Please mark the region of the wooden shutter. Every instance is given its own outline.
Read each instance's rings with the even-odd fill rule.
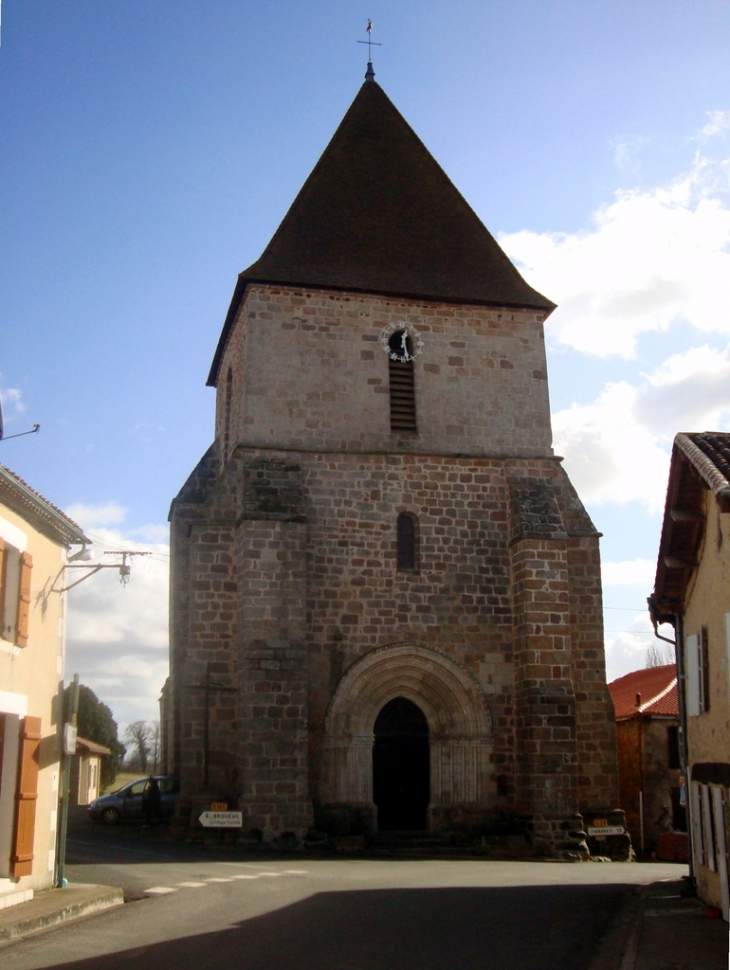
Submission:
[[[18,646],[26,646],[28,641],[29,616],[30,612],[32,556],[26,552],[21,555],[20,574],[16,642]]]
[[[41,718],[25,716],[20,734],[18,786],[16,797],[16,810],[13,852],[11,856],[12,876],[16,878],[32,874],[34,835],[37,795],[37,783],[39,767],[39,752],[41,736]]]
[[[700,707],[702,713],[710,711],[710,680],[709,657],[709,648],[707,626],[702,626],[698,634],[699,652]]]

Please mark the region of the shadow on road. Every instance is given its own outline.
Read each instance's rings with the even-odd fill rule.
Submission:
[[[185,937],[55,966],[69,970],[156,970],[168,967],[183,970],[337,970],[585,970],[609,921],[632,887],[605,885],[572,887],[407,889],[325,892],[219,931]]]

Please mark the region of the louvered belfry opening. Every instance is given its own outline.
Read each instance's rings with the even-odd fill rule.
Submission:
[[[395,360],[390,356],[389,362],[390,396],[390,411],[391,431],[417,433],[416,418],[414,364],[412,359],[405,361]],[[404,337],[408,355],[412,357],[413,351],[411,339],[404,331],[397,331],[390,337],[389,344],[392,353],[402,356]]]

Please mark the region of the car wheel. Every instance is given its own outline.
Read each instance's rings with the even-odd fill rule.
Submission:
[[[120,812],[115,807],[109,807],[104,809],[100,816],[103,823],[110,825],[116,824],[119,820],[120,816]]]

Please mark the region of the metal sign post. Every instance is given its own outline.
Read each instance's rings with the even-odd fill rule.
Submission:
[[[71,767],[71,761],[76,749],[77,720],[79,697],[79,675],[75,674],[72,682],[67,705],[63,703],[64,699],[62,694],[63,740],[60,803],[60,820],[57,855],[56,886],[63,888],[69,885],[65,876],[65,863]]]

